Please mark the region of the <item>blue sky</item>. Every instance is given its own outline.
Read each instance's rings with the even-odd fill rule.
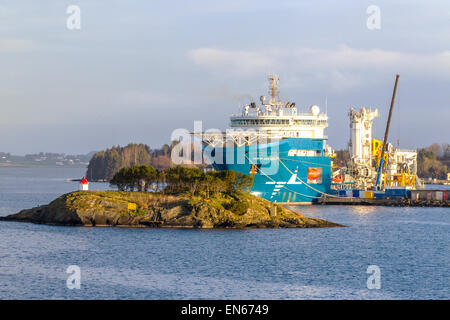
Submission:
[[[370,106],[379,108],[381,117],[375,121],[375,136],[382,137],[396,73],[400,73],[399,93],[391,130],[391,142],[399,139],[404,148],[420,147],[436,142],[449,142],[450,92],[450,2],[444,1],[295,1],[60,1],[0,1],[0,150],[20,154],[42,151],[73,153],[83,153],[129,142],[143,142],[155,148],[169,141],[171,133],[176,128],[192,129],[194,120],[203,120],[204,128],[227,128],[229,114],[238,111],[238,106],[267,92],[267,73],[278,73],[281,79],[281,98],[295,102],[299,108],[305,110],[313,103],[323,107],[327,96],[330,125],[327,132],[332,146],[337,149],[346,147],[349,138],[348,107]],[[81,8],[81,30],[68,30],[66,9],[73,3]],[[368,15],[365,10],[371,5],[379,5],[381,16],[381,30],[369,30],[366,25]]]

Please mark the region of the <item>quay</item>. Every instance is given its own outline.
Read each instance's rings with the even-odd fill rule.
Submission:
[[[374,198],[374,192],[368,191],[351,192],[351,194],[360,196],[339,196],[325,195],[318,199],[318,204],[325,205],[356,205],[379,206],[404,206],[433,207],[450,207],[450,202],[448,197],[449,189],[419,189],[417,190],[410,190],[402,195],[401,194],[397,194],[377,192]]]

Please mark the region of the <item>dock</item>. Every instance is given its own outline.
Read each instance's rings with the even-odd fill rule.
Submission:
[[[439,189],[422,189],[418,190],[412,190],[403,196],[392,196],[377,198],[373,197],[373,195],[369,197],[333,196],[325,195],[318,199],[318,204],[325,205],[354,205],[377,206],[399,206],[404,207],[408,206],[421,207],[450,207],[450,202],[448,196],[450,190],[446,189],[441,190]],[[357,194],[363,194],[360,190]],[[369,194],[373,194],[373,192],[366,192]]]
[[[323,205],[354,205],[377,206],[397,206],[404,207],[408,206],[415,207],[450,207],[450,201],[426,200],[417,200],[413,201],[410,199],[371,199],[349,198],[335,198],[325,197],[318,200],[318,204]]]

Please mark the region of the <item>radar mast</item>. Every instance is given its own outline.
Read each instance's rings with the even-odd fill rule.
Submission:
[[[275,106],[279,106],[283,104],[279,101],[277,101],[277,97],[279,93],[278,89],[279,81],[279,76],[274,74],[268,76],[268,78],[270,82],[269,91],[271,98],[269,102],[270,105]]]

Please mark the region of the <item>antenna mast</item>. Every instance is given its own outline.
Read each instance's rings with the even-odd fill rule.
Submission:
[[[269,78],[268,78],[271,83],[270,84],[269,91],[270,89],[271,98],[268,104],[277,105],[277,100],[276,98],[278,94],[278,88],[279,78],[278,76],[273,74],[274,75],[270,75]]]

